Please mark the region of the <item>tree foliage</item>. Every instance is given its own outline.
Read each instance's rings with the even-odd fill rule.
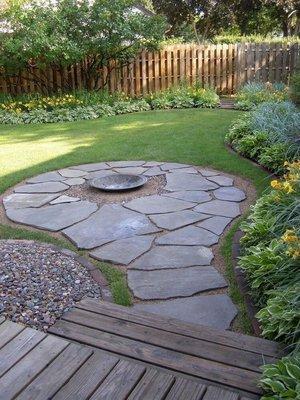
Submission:
[[[6,29],[0,31],[0,66],[8,75],[17,75],[22,71],[27,70],[33,80],[45,91],[50,82],[44,71],[47,66],[60,70],[85,60],[83,70],[85,78],[85,87],[90,88],[98,87],[99,80],[110,74],[111,70],[125,64],[143,48],[148,49],[153,49],[157,47],[163,36],[165,28],[165,20],[160,16],[150,16],[134,11],[134,0],[129,0],[55,0],[16,1],[11,2],[9,7],[0,12],[0,20],[5,21]],[[39,76],[35,76],[34,67],[38,67],[42,72]],[[62,89],[69,89],[65,81]]]

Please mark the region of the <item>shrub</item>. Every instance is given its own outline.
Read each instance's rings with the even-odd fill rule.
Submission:
[[[290,91],[291,93],[291,97],[294,102],[299,105],[300,103],[300,65],[297,70],[293,75],[291,80]]]
[[[237,109],[248,110],[253,109],[257,105],[263,102],[270,101],[283,101],[288,99],[288,91],[284,84],[279,83],[271,84],[266,84],[254,82],[250,82],[245,85],[238,91],[235,105]]]
[[[263,376],[261,380],[261,384],[262,388],[266,391],[266,395],[261,398],[261,400],[271,400],[294,399],[300,399],[300,355],[296,355],[293,357],[286,357],[282,359],[276,364],[271,364],[263,366]]]
[[[268,137],[267,133],[263,132],[255,132],[252,134],[246,135],[241,138],[237,141],[233,143],[234,147],[238,152],[247,157],[254,159],[256,159],[262,150],[267,144]]]

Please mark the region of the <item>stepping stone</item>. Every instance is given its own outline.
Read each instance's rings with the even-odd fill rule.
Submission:
[[[156,243],[162,245],[184,245],[188,246],[201,245],[210,246],[214,244],[218,243],[219,237],[213,233],[201,228],[193,226],[187,226],[168,233],[158,237],[156,240]]]
[[[89,180],[92,179],[97,178],[101,178],[106,176],[115,175],[116,173],[116,172],[109,170],[102,170],[98,171],[90,172],[85,178]]]
[[[194,203],[186,202],[181,200],[168,198],[162,196],[156,195],[148,196],[141,198],[137,198],[132,200],[125,204],[126,207],[135,211],[146,214],[155,214],[172,212],[190,208],[194,207]]]
[[[177,172],[177,173],[181,172],[186,173],[191,173],[196,174],[199,172],[193,167],[187,167],[185,168],[180,168],[174,169],[170,169],[169,172]]]
[[[41,208],[11,209],[7,209],[7,215],[12,221],[52,231],[58,231],[82,220],[90,216],[93,212],[97,210],[97,205],[86,201],[80,201],[78,202],[52,205]]]
[[[142,167],[125,167],[123,168],[115,168],[114,170],[118,173],[122,174],[139,175],[144,173],[147,169]]]
[[[148,161],[150,162],[146,162],[146,163],[142,165],[145,167],[157,167],[165,163],[161,162],[153,161]]]
[[[221,200],[234,201],[239,202],[245,199],[246,197],[245,192],[237,188],[233,187],[223,187],[218,189],[213,192],[216,198]]]
[[[16,209],[26,208],[31,207],[40,207],[46,204],[57,197],[59,195],[55,194],[31,194],[15,193],[4,197],[3,202],[5,209],[11,208]]]
[[[216,183],[221,186],[232,186],[233,184],[233,179],[225,176],[214,176],[212,177],[208,177],[209,180]]]
[[[232,218],[223,217],[219,216],[215,216],[205,220],[197,224],[198,227],[201,227],[210,231],[216,234],[217,235],[221,235],[224,231],[226,227],[232,220]]]
[[[203,265],[209,265],[213,258],[213,254],[211,250],[202,246],[156,246],[136,260],[129,268],[136,269],[147,270],[181,268]]]
[[[179,168],[179,169],[182,168],[188,168],[192,166],[190,165],[178,163],[166,163],[162,165],[161,168],[163,171],[167,171]]]
[[[144,173],[145,176],[150,176],[148,177],[155,176],[164,175],[167,173],[164,171],[160,171],[162,170],[158,167],[153,167],[145,171]]]
[[[145,161],[113,161],[111,162],[107,162],[107,164],[111,167],[117,168],[120,167],[137,167],[142,165],[145,164]]]
[[[70,187],[61,182],[43,182],[45,183],[28,184],[14,188],[14,192],[19,193],[56,193],[67,190]]]
[[[37,176],[31,178],[26,181],[28,183],[40,183],[52,181],[60,181],[64,180],[64,176],[63,178],[58,172],[54,171],[53,172],[49,172],[41,174]]]
[[[95,171],[108,169],[110,168],[106,163],[102,162],[98,163],[95,163],[85,164],[71,167],[73,168],[71,169],[78,169],[82,171],[90,172]]]
[[[210,200],[211,200],[211,195],[203,191],[177,191],[179,192],[166,193],[162,195],[165,196],[175,198],[186,201],[198,203],[206,202]]]
[[[81,199],[77,197],[73,197],[65,195],[62,195],[60,196],[54,200],[49,203],[52,204],[60,204],[65,203],[76,202],[80,200]]]
[[[213,327],[218,329],[225,330],[229,328],[233,320],[237,314],[237,309],[227,294],[219,294],[217,295],[206,295],[196,296],[189,298],[169,300],[155,303],[140,303],[133,306],[134,310],[153,313],[168,317],[176,318],[185,322]]]
[[[199,169],[198,172],[199,170],[200,174],[206,177],[208,177],[215,176],[220,174],[219,172],[206,169]]]
[[[134,236],[129,238],[118,240],[103,246],[94,250],[90,253],[91,257],[102,261],[106,261],[114,263],[119,264],[127,265],[139,256],[149,250],[151,246],[155,236]]]
[[[200,221],[209,217],[208,215],[204,214],[197,213],[191,210],[183,210],[174,213],[158,214],[150,215],[149,218],[158,226],[163,229],[172,230]]]
[[[173,297],[187,297],[203,291],[208,290],[223,288],[227,286],[225,279],[211,266],[197,266],[189,268],[172,270],[167,269],[165,270],[144,271],[130,270],[128,272],[128,284],[134,295],[136,297],[142,300],[150,300],[169,299]]]
[[[215,215],[216,216],[222,216],[234,218],[240,215],[240,209],[238,204],[232,202],[217,200],[212,200],[212,201],[198,205],[193,209],[197,212]]]
[[[69,185],[71,186],[84,184],[85,183],[85,179],[81,178],[71,178],[66,180],[65,179],[64,183]]]
[[[167,176],[167,184],[165,187],[166,190],[173,191],[192,190],[190,191],[201,190],[210,190],[219,188],[215,183],[209,181],[201,176],[197,174],[175,173],[168,173]]]
[[[61,175],[67,178],[74,178],[81,177],[87,175],[87,173],[88,172],[75,169],[62,169],[58,171]]]
[[[116,240],[131,237],[138,235],[148,234],[158,232],[159,230],[145,215],[129,210],[118,204],[110,204],[103,206],[89,218],[63,231],[63,232],[71,241],[75,243],[78,248],[91,249]]]

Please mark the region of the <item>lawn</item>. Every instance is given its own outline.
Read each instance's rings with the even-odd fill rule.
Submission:
[[[239,115],[238,111],[226,110],[188,109],[182,110],[156,111],[110,117],[97,120],[56,124],[9,126],[1,126],[0,145],[1,168],[0,173],[0,193],[24,179],[43,172],[77,164],[113,160],[150,160],[179,162],[211,167],[241,176],[252,181],[259,194],[268,184],[268,175],[249,161],[228,150],[224,144],[224,137],[233,119]],[[109,281],[115,300],[122,304],[130,304],[130,299],[122,273],[108,265],[98,263]],[[0,238],[27,238],[54,242],[72,248],[71,244],[63,239],[59,241],[45,233],[33,232],[29,234],[27,229],[14,229],[1,225],[0,230]],[[237,293],[234,280],[227,276],[231,281],[231,292],[235,301],[242,304],[242,300]],[[228,254],[231,249],[231,239],[223,243],[223,253]],[[227,257],[227,263],[230,267],[230,257]]]

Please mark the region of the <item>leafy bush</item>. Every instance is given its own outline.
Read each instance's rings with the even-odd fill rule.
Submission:
[[[293,75],[291,80],[290,91],[291,93],[291,97],[294,102],[299,105],[300,103],[300,65],[297,70]]]
[[[285,101],[283,102],[268,102],[262,103],[257,106],[251,111],[234,122],[226,136],[226,140],[235,150],[244,155],[257,161],[262,165],[278,174],[282,174],[284,160],[292,161],[300,157],[300,112],[292,102]]]
[[[271,364],[263,366],[263,376],[261,380],[261,384],[262,388],[266,391],[266,395],[261,398],[261,400],[272,400],[295,399],[300,399],[300,356],[298,355],[292,357],[286,357],[282,359],[276,364]]]
[[[248,110],[252,109],[257,105],[263,102],[276,101],[283,101],[288,99],[288,91],[284,84],[279,83],[271,84],[270,83],[266,84],[254,82],[249,82],[240,89],[237,94],[236,103],[236,108],[243,110]]]
[[[222,43],[226,44],[245,43],[281,43],[279,44],[287,43],[285,44],[294,43],[300,43],[300,38],[296,36],[291,36],[283,37],[279,36],[277,37],[271,36],[258,35],[260,34],[253,35],[227,34],[225,35],[218,35],[214,37],[213,42],[222,44]]]

